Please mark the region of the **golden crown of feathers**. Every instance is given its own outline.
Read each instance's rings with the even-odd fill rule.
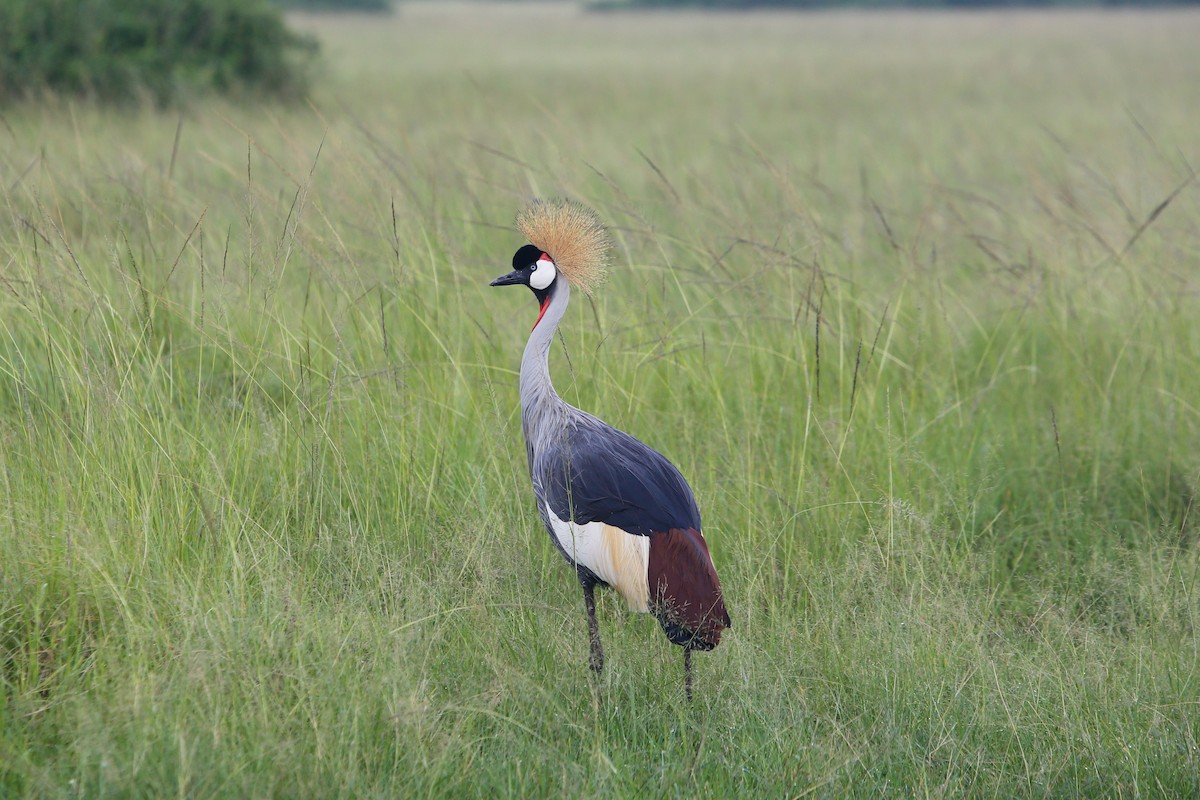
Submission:
[[[536,201],[518,214],[516,221],[517,228],[528,241],[550,256],[559,272],[572,284],[590,296],[606,277],[612,243],[607,231],[594,211],[578,203],[567,200]]]

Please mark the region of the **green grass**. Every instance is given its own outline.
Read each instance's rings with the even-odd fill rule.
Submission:
[[[408,5],[394,19],[297,19],[322,40],[326,72],[308,108],[240,108],[213,101],[182,114],[120,114],[64,101],[8,111],[0,133],[0,795],[41,797],[746,796],[1196,796],[1200,791],[1197,652],[1200,485],[1200,186],[1192,177],[1200,119],[1200,16],[1194,13],[581,15],[558,5],[489,9]],[[735,625],[716,652],[698,658],[697,702],[683,700],[679,650],[607,592],[599,609],[609,664],[598,683],[586,669],[586,624],[577,585],[533,513],[520,434],[515,368],[536,307],[523,293],[488,289],[520,244],[511,217],[533,195],[570,195],[596,207],[619,241],[617,267],[602,295],[569,311],[551,367],[564,397],[649,441],[678,464],[696,489]]]

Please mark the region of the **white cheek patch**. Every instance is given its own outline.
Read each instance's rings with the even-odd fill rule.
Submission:
[[[552,261],[545,259],[539,259],[536,263],[536,269],[530,274],[530,286],[535,289],[540,290],[546,289],[553,281],[556,275],[556,268]]]

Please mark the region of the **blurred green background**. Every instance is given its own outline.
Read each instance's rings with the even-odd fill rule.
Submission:
[[[251,48],[168,66],[147,42],[196,42],[135,21],[151,78],[57,86],[4,82],[0,154],[0,795],[17,797],[774,796],[1195,796],[1200,793],[1196,715],[1200,361],[1199,16],[1194,10],[591,12],[567,3],[407,3],[391,14],[297,13],[223,4],[223,43],[284,43],[258,61],[291,87],[280,95],[233,70]],[[530,297],[488,289],[521,244],[512,217],[535,196],[570,196],[596,208],[619,242],[612,278],[593,303],[576,297],[550,365],[563,397],[649,442],[678,464],[695,489],[734,623],[718,650],[697,658],[697,702],[684,701],[678,652],[650,620],[603,592],[599,617],[610,663],[598,682],[586,668],[587,630],[577,585],[534,513],[520,432],[516,367],[537,308]],[[66,5],[42,24],[118,60]]]

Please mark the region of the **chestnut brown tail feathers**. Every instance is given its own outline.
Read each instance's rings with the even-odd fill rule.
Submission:
[[[653,533],[650,538],[648,577],[650,588],[650,604],[670,642],[694,650],[711,650],[719,643],[722,630],[732,625],[724,603],[718,579],[703,535],[694,528],[673,528],[663,532]]]

